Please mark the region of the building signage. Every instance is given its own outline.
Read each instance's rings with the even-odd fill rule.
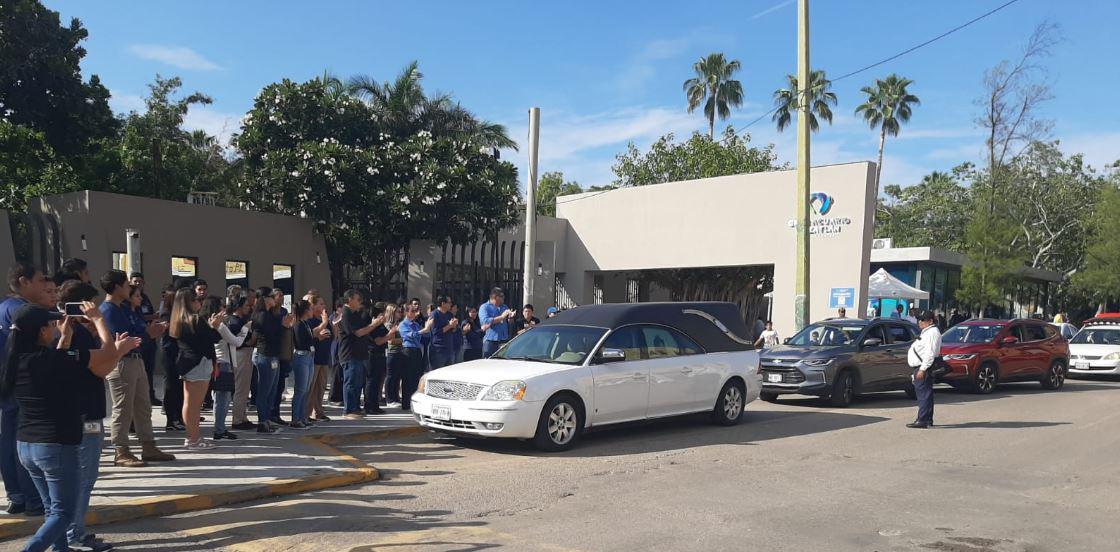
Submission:
[[[840,233],[845,227],[850,226],[852,221],[849,217],[828,217],[835,204],[835,197],[822,192],[815,192],[810,194],[809,205],[813,213],[817,218],[810,219],[809,230],[810,235],[816,235],[827,236]],[[790,228],[796,228],[797,224],[795,218],[787,222]]]
[[[829,309],[846,308],[850,308],[854,307],[855,299],[855,289],[850,287],[846,288],[838,288],[834,287],[830,289],[829,304]]]

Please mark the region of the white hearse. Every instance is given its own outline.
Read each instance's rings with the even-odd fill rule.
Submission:
[[[700,302],[586,305],[564,312],[513,338],[490,358],[463,363],[431,371],[423,377],[411,405],[418,424],[440,432],[478,436],[529,439],[541,450],[556,451],[572,448],[584,430],[611,424],[710,411],[714,422],[724,425],[737,425],[746,405],[760,396],[759,357],[749,341],[747,328],[737,306],[730,303]]]

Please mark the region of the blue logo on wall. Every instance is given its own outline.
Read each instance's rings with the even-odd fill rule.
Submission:
[[[834,199],[826,193],[818,192],[810,194],[810,205],[813,211],[818,215],[823,216],[829,213],[834,203]]]

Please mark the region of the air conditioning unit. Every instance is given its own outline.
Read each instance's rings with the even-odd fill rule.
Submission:
[[[892,248],[892,238],[878,238],[873,240],[872,245],[872,250],[881,249],[888,249]]]

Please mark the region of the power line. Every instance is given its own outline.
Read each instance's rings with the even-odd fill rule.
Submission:
[[[1018,2],[1020,0],[1008,0],[1008,1],[980,15],[927,40],[885,58],[844,74],[830,81],[834,83],[859,74],[899,58],[945,38],[988,17]],[[751,127],[778,110],[780,106],[776,106],[736,130],[736,134]],[[565,201],[557,201],[557,205],[595,197],[620,188],[610,188],[594,194],[585,195]],[[798,94],[800,100],[800,96],[808,94],[809,88],[803,88]],[[722,138],[719,142],[724,142],[728,138]]]
[[[1010,0],[970,20],[948,30],[936,36],[890,56],[845,74],[830,80],[834,83],[864,72],[899,58],[947,37],[1018,2],[1020,0]],[[740,132],[756,124],[779,109],[778,105],[735,131]],[[798,93],[800,101],[800,96],[805,95],[810,91],[807,87]]]

